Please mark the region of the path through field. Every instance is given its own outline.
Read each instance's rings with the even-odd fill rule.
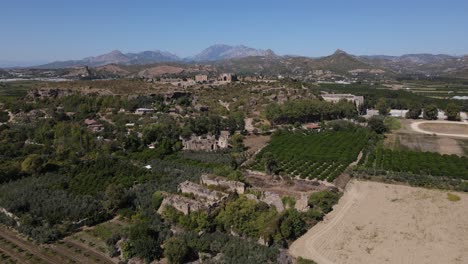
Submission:
[[[290,246],[290,253],[296,257],[301,256],[315,261],[320,264],[395,263],[408,263],[412,264],[427,263],[453,263],[457,264],[468,263],[468,242],[466,238],[468,234],[468,193],[456,193],[462,198],[457,203],[447,200],[447,192],[406,186],[354,180],[348,184],[343,197],[326,219],[315,226]]]

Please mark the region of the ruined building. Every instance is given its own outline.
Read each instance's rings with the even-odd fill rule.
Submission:
[[[200,74],[195,76],[195,81],[197,82],[204,83],[202,82],[206,82],[208,81],[208,77],[209,76]]]
[[[167,206],[171,206],[175,208],[177,210],[185,214],[186,215],[191,213],[192,212],[204,210],[208,210],[209,208],[206,204],[196,200],[192,199],[179,195],[169,195],[164,198],[158,210],[158,213],[161,214]]]
[[[178,190],[183,193],[192,194],[198,198],[201,199],[206,200],[207,204],[211,206],[215,205],[220,201],[224,200],[228,195],[225,193],[219,191],[211,190],[205,187],[195,183],[189,181],[185,181],[178,185]]]
[[[224,73],[220,75],[219,80],[220,81],[229,82],[233,82],[238,80],[236,75],[229,73]]]
[[[222,131],[219,137],[217,138],[213,135],[198,136],[194,135],[191,136],[190,139],[182,139],[183,149],[186,150],[196,150],[211,151],[223,149],[227,149],[229,145],[228,141],[229,137],[229,131]]]
[[[235,181],[231,181],[221,177],[218,177],[214,175],[207,174],[203,174],[201,177],[200,181],[202,185],[211,186],[217,186],[221,187],[230,192],[234,192],[239,194],[243,194],[245,191],[245,184],[241,182]]]

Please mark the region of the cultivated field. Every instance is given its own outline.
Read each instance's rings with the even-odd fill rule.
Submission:
[[[455,263],[468,263],[468,221],[468,194],[462,193],[455,194],[462,199],[458,201],[449,200],[447,192],[406,186],[354,180],[349,183],[343,197],[324,221],[319,223],[291,245],[290,251],[293,256],[312,259],[320,264],[341,263],[353,264],[370,263]]]
[[[350,163],[356,161],[360,152],[367,143],[369,139],[368,133],[363,130],[357,130],[355,131],[321,132],[322,133],[308,132],[285,133],[273,136],[271,141],[267,147],[263,148],[256,158],[255,163],[250,167],[254,170],[261,171],[265,169],[265,162],[262,157],[267,153],[271,153],[278,164],[279,169],[286,174],[293,177],[324,180],[332,182],[348,167]]]
[[[54,264],[77,263],[94,263],[109,264],[118,263],[118,258],[111,259],[108,255],[104,247],[103,242],[99,243],[95,243],[90,239],[84,239],[83,236],[85,232],[81,232],[73,236],[52,244],[42,245],[37,244],[25,238],[16,232],[2,225],[0,227],[0,263],[32,263]]]

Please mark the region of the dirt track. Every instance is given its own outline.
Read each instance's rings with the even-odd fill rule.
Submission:
[[[443,121],[442,121],[419,121],[411,124],[411,128],[415,131],[420,133],[433,135],[442,136],[455,137],[468,138],[468,134],[462,133],[462,134],[438,132],[425,130],[421,128],[420,129],[420,125],[425,124],[440,124],[445,125],[443,124],[450,125],[454,125],[454,124],[467,126],[468,128],[468,123],[466,122]]]
[[[339,203],[323,222],[319,223],[291,245],[290,252],[295,257],[301,256],[315,261],[320,264],[359,263],[414,263],[468,263],[468,221],[468,194],[462,193],[456,193],[462,199],[457,202],[448,201],[446,192],[406,186],[352,180],[349,184],[344,195]]]

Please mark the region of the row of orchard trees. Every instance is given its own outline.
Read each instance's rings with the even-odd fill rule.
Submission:
[[[352,161],[356,160],[360,151],[367,143],[371,135],[366,129],[358,128],[358,129],[347,131],[329,131],[318,133],[313,132],[305,133],[302,131],[294,133],[286,132],[279,132],[274,135],[270,144],[257,155],[255,164],[251,167],[257,170],[261,170],[265,169],[268,173],[282,172],[292,176],[298,176],[302,178],[317,178],[323,180],[333,181]]]
[[[396,151],[379,147],[377,147],[374,151],[370,152],[367,158],[365,165],[367,167],[396,172],[406,172],[414,174],[428,175],[468,180],[468,158],[454,155],[442,155],[438,153],[426,152],[421,152],[402,150]]]
[[[416,102],[415,102],[409,106],[408,111],[405,118],[415,119],[419,119],[422,113],[424,119],[429,120],[434,120],[438,119],[438,108],[435,104],[422,105]],[[447,104],[444,110],[448,120],[456,121],[460,120],[460,112],[463,108],[461,106],[454,103],[455,102],[451,102]],[[390,106],[387,102],[385,98],[380,98],[376,104],[376,108],[380,114],[385,116],[389,114],[390,110]]]
[[[344,100],[337,103],[332,103],[314,99],[309,99],[307,100],[302,100],[286,101],[283,105],[275,104],[271,104],[266,107],[265,114],[268,120],[276,124],[289,124],[297,122],[303,123],[308,122],[316,122],[324,120],[330,120],[346,118],[356,118],[358,114],[355,104]]]

